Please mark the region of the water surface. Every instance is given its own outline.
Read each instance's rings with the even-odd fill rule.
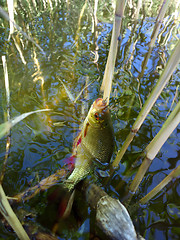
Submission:
[[[15,31],[12,38],[8,42],[9,30],[9,23],[0,17],[0,55],[6,55],[11,95],[11,118],[26,112],[48,107],[53,109],[50,114],[44,113],[30,116],[12,129],[11,136],[11,147],[3,186],[7,195],[11,196],[23,191],[63,167],[65,158],[69,157],[72,151],[73,140],[76,135],[89,107],[96,98],[101,97],[100,88],[108,54],[111,36],[114,6],[111,2],[99,1],[97,14],[98,24],[93,31],[93,17],[94,2],[87,2],[82,19],[78,18],[85,2],[77,0],[64,2],[52,1],[52,6],[43,2],[33,5],[33,1],[18,1],[16,6],[15,19],[18,25],[40,45],[46,56],[19,32]],[[135,7],[127,4],[121,32],[110,103],[111,110],[116,139],[116,147],[113,158],[121,147],[129,132],[144,103],[157,81],[166,64],[179,36],[178,28],[179,24],[176,14],[176,4],[172,3],[169,7],[162,24],[159,34],[143,75],[141,76],[143,60],[148,50],[148,46],[158,12],[159,2],[154,1],[151,6],[146,2],[140,10],[140,14],[136,22],[135,17]],[[170,81],[158,99],[126,153],[106,190],[108,194],[121,200],[125,189],[131,182],[137,170],[136,166],[131,174],[127,175],[128,170],[132,164],[158,132],[172,109],[178,101],[179,71],[179,65]],[[138,232],[147,239],[178,239],[180,235],[180,208],[179,204],[180,186],[178,180],[174,180],[145,206],[141,206],[134,214],[129,207],[130,214]],[[131,203],[136,202],[153,188],[179,164],[180,154],[180,128],[179,125],[163,146],[151,165]],[[62,221],[59,231],[59,239],[88,239],[94,228],[94,217],[86,205],[80,207],[83,197],[79,194],[69,221]],[[43,194],[17,208],[23,208],[40,216],[45,210],[46,204],[46,198]],[[0,122],[6,121],[6,99],[2,63],[0,69]],[[71,102],[59,78],[63,81],[75,98],[86,84],[93,82],[83,93],[75,104]],[[13,234],[1,224],[0,239],[15,239]],[[4,161],[6,138],[2,138],[0,142],[1,166]],[[51,209],[44,215],[48,215],[48,219],[53,218]],[[1,5],[7,10],[6,2]],[[42,224],[46,225],[44,220],[40,217]],[[77,217],[77,212],[81,213]]]

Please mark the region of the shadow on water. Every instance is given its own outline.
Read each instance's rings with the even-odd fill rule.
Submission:
[[[7,61],[11,95],[11,117],[16,116],[26,112],[47,107],[54,110],[50,113],[44,113],[31,116],[13,128],[11,136],[11,149],[3,185],[6,194],[12,196],[36,184],[42,179],[52,174],[58,169],[63,167],[65,159],[69,157],[72,151],[73,140],[87,112],[86,106],[90,106],[99,95],[102,78],[108,53],[112,27],[113,5],[103,1],[99,2],[97,14],[98,22],[97,28],[98,38],[92,30],[92,15],[93,3],[89,2],[86,7],[79,26],[78,25],[79,17],[84,1],[54,1],[52,7],[43,1],[38,5],[33,5],[33,1],[17,1],[15,19],[18,25],[40,45],[46,53],[46,57],[17,31],[13,35],[8,43],[9,27],[8,22],[0,18],[0,55],[6,55]],[[126,8],[120,40],[121,44],[118,51],[110,105],[116,138],[116,151],[121,147],[141,108],[163,69],[178,38],[177,21],[175,17],[175,5],[171,5],[166,15],[143,76],[139,79],[144,58],[148,50],[148,45],[155,21],[158,7],[158,3],[154,2],[153,7],[144,4],[137,21],[134,20],[134,7],[129,4]],[[157,133],[165,120],[175,96],[179,82],[178,68],[173,75],[170,82],[161,95],[152,109],[133,142],[130,146],[107,188],[108,194],[122,200],[125,189],[131,181],[140,163],[134,166],[133,170],[130,174],[128,170],[142,151]],[[141,206],[131,217],[138,231],[147,239],[177,239],[180,235],[180,209],[179,205],[180,193],[179,181],[177,180],[171,183],[145,206]],[[179,125],[164,145],[149,169],[138,191],[133,198],[133,204],[155,187],[167,174],[179,164],[180,140],[180,130]],[[96,236],[93,213],[88,208],[81,193],[77,193],[73,210],[68,220],[61,220],[58,231],[61,239],[92,239]],[[52,229],[57,217],[58,201],[46,208],[48,193],[43,193],[23,205],[27,212],[35,212],[43,226]],[[2,65],[0,63],[0,118],[1,122],[5,121],[6,100]],[[62,80],[75,98],[86,84],[93,82],[83,93],[75,104],[70,101],[64,88],[58,77]],[[13,234],[1,225],[0,238],[5,239],[14,239]],[[2,165],[5,153],[5,138],[0,140],[1,149],[0,154]],[[95,49],[98,44],[99,60],[95,62]],[[5,1],[3,7],[7,10]]]

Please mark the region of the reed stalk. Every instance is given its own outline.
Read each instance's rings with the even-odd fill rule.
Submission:
[[[14,24],[13,26],[14,18],[14,0],[7,0],[7,3],[9,16],[12,21],[9,21],[10,27],[9,37],[8,39],[9,41],[11,36],[14,32]]]
[[[1,184],[0,185],[0,211],[1,213],[13,229],[19,238],[21,240],[30,240],[27,234],[21,224],[19,220],[13,211],[8,201]]]
[[[19,53],[21,60],[22,61],[24,65],[26,65],[26,61],[23,55],[23,53],[17,41],[16,40],[16,39],[13,35],[12,38],[17,49]]]
[[[142,6],[142,0],[138,0],[136,10],[135,17],[135,21],[137,21],[139,17],[139,12]]]
[[[145,204],[150,200],[157,194],[171,181],[175,178],[179,177],[180,175],[180,166],[179,166],[176,168],[166,177],[151,191],[144,197],[141,199],[140,199],[139,203],[144,204]]]
[[[33,82],[35,82],[40,81],[41,83],[41,90],[43,99],[44,107],[47,107],[45,95],[44,90],[44,81],[45,83],[44,79],[40,66],[37,56],[34,46],[33,49],[33,54],[34,66],[36,70],[36,72],[31,76],[34,77]]]
[[[98,62],[99,56],[98,52],[99,48],[97,41],[98,39],[98,31],[97,27],[98,21],[97,16],[98,0],[95,0],[94,5],[93,20],[92,32],[94,32],[94,39],[95,51],[94,49],[95,58],[93,62],[96,63]]]
[[[147,63],[152,51],[154,45],[157,38],[157,36],[159,32],[159,30],[161,26],[163,19],[167,9],[170,2],[170,0],[164,0],[161,7],[158,15],[156,21],[153,31],[151,35],[151,40],[149,44],[149,49],[146,55],[145,56],[144,60],[142,64],[142,68],[141,72],[138,77],[139,79],[143,77],[144,73]]]
[[[36,11],[37,11],[37,5],[36,0],[32,0],[33,5]]]
[[[125,48],[124,51],[125,56],[124,57],[124,68],[130,70],[132,67],[133,58],[137,41],[139,40],[137,38],[134,42],[134,36],[135,32],[139,17],[139,13],[142,6],[142,0],[138,0],[137,5],[138,6],[134,7],[134,13],[135,11],[133,25],[130,36],[129,37],[128,43]],[[131,112],[131,108],[130,107],[128,111],[129,113]],[[132,101],[130,102],[133,102],[133,98]],[[134,97],[135,99],[135,94]],[[131,104],[130,106],[132,106]]]
[[[153,47],[156,40],[157,36],[159,32],[160,27],[162,23],[164,16],[167,10],[168,6],[170,2],[170,0],[164,0],[161,7],[157,18],[156,21],[151,37],[151,41],[149,45],[150,49],[151,48]]]
[[[47,2],[51,10],[52,13],[53,10],[53,5],[51,0],[47,0]]]
[[[7,199],[1,184],[2,184],[3,179],[5,174],[6,167],[10,149],[11,138],[10,137],[10,129],[7,131],[8,133],[6,145],[6,152],[4,161],[2,169],[0,176],[0,211],[1,213],[16,233],[20,240],[30,240],[28,236],[20,222],[15,214],[12,209]],[[4,72],[5,82],[6,95],[7,103],[7,119],[9,123],[10,121],[10,95],[9,86],[8,73],[6,60],[5,56],[2,56],[2,60]]]
[[[78,43],[80,30],[81,28],[81,22],[84,12],[86,8],[87,4],[87,2],[89,1],[85,0],[85,2],[81,10],[78,22],[78,28],[76,32],[75,41],[76,48],[77,50],[76,51],[78,52],[79,47]]]
[[[122,20],[124,13],[125,4],[125,0],[117,0],[116,4],[115,17],[113,25],[112,37],[111,38],[110,48],[104,74],[103,81],[101,86],[101,90],[104,91],[103,98],[104,100],[105,98],[108,104],[109,102],[110,94],[112,85],[112,81],[113,77],[115,64],[116,60],[118,45],[118,38],[120,34],[120,32]]]
[[[7,68],[6,57],[4,56],[2,56],[2,60],[4,73],[5,85],[6,92],[7,106],[7,121],[10,121],[10,96],[9,85],[8,72]],[[6,142],[6,151],[4,160],[1,173],[0,174],[0,184],[2,183],[5,173],[7,162],[9,156],[11,141],[11,133],[9,129]]]
[[[75,78],[75,70],[76,60],[79,49],[79,42],[78,44],[79,40],[79,36],[81,27],[81,22],[85,9],[86,9],[88,0],[85,0],[85,2],[81,10],[78,21],[78,26],[75,37],[75,41],[74,42],[76,43],[74,43],[76,47],[76,51],[74,55],[74,61],[73,59],[74,63],[73,62],[74,69],[73,78]]]
[[[6,92],[7,106],[7,120],[11,119],[10,118],[10,113],[9,109],[10,105],[10,97],[9,84],[8,73],[7,66],[6,57],[4,56],[2,56],[3,69],[4,73],[5,85]]]
[[[169,59],[165,68],[156,84],[156,85],[146,101],[137,118],[134,124],[133,125],[131,130],[124,143],[122,147],[119,151],[115,159],[112,164],[113,169],[114,168],[118,167],[119,163],[121,160],[128,147],[132,141],[134,137],[138,131],[149,112],[164,88],[168,82],[171,76],[178,64],[180,60],[180,40],[179,40],[176,45]]]
[[[29,0],[26,0],[27,3],[29,8],[29,16],[32,20],[33,9],[32,6],[32,2],[31,4]]]
[[[153,160],[161,148],[168,138],[178,125],[180,122],[180,102],[178,102],[178,103],[164,124],[161,129],[146,148],[144,152],[146,153],[146,155],[134,179],[129,188],[129,189],[132,193],[136,192],[137,189],[145,174]]]

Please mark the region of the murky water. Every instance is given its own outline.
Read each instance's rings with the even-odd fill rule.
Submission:
[[[16,23],[39,44],[46,54],[46,57],[29,41],[17,31],[13,34],[14,38],[8,42],[9,28],[9,23],[0,18],[0,54],[6,56],[8,69],[11,95],[11,118],[26,112],[48,107],[53,110],[48,114],[44,113],[30,116],[13,128],[11,134],[11,148],[3,186],[7,195],[12,196],[36,184],[42,179],[52,174],[58,169],[63,167],[64,159],[70,156],[74,137],[76,136],[80,124],[87,113],[87,109],[96,98],[101,96],[100,88],[107,58],[111,36],[113,13],[113,6],[111,2],[99,1],[97,15],[98,23],[97,28],[93,32],[93,14],[94,2],[87,2],[82,18],[79,18],[84,2],[78,1],[52,1],[52,6],[44,3],[33,5],[33,1],[18,1],[15,14]],[[177,41],[179,35],[176,3],[171,4],[166,14],[157,39],[146,68],[142,77],[140,75],[144,58],[148,50],[148,45],[158,12],[159,2],[153,2],[152,6],[146,3],[142,6],[137,23],[134,18],[135,6],[127,5],[121,33],[110,104],[116,139],[116,148],[113,158],[121,147],[141,108],[159,77]],[[173,102],[178,102],[179,66],[174,73],[170,81],[157,101],[125,155],[120,165],[119,170],[115,172],[107,191],[111,196],[122,199],[125,186],[131,182],[137,169],[125,178],[129,168],[138,156],[157,133],[166,119]],[[180,235],[180,208],[179,203],[180,197],[180,186],[178,180],[174,180],[145,206],[140,207],[131,217],[138,231],[147,239],[178,239]],[[155,187],[163,178],[179,165],[180,153],[180,130],[179,125],[164,145],[154,160],[137,193],[133,199],[133,204]],[[82,207],[78,202],[83,201],[82,196],[78,196],[71,218],[66,221],[62,221],[59,231],[60,239],[88,239],[94,225],[94,219],[86,205]],[[0,64],[0,117],[1,123],[6,121],[6,99],[2,64]],[[42,194],[35,200],[30,201],[23,206],[28,211],[41,215],[45,208],[46,202],[46,197]],[[74,97],[78,96],[83,87],[91,83],[74,105],[72,103],[59,79],[61,79]],[[15,239],[13,234],[1,224],[0,239]],[[2,165],[5,153],[6,137],[0,140],[0,156]],[[7,10],[5,1],[2,6]],[[46,225],[42,219],[43,214],[39,220]],[[48,214],[52,217],[52,209]],[[77,216],[77,211],[82,213]]]

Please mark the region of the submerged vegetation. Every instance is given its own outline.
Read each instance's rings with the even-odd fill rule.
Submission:
[[[135,1],[111,1],[67,1],[47,0],[40,1],[29,0],[16,2],[3,0],[0,9],[0,29],[1,33],[0,39],[2,62],[0,70],[1,98],[0,113],[1,179],[1,199],[5,199],[9,208],[4,192],[9,196],[18,196],[22,201],[22,195],[16,195],[31,187],[33,197],[27,201],[23,198],[25,204],[18,206],[15,210],[19,219],[21,208],[31,213],[33,221],[52,230],[56,209],[47,211],[47,193],[39,195],[38,187],[32,188],[40,182],[45,185],[42,180],[59,170],[65,169],[64,160],[70,158],[74,138],[77,134],[79,126],[85,118],[88,108],[96,98],[101,97],[108,100],[111,111],[116,141],[115,149],[109,169],[96,173],[98,180],[105,188],[108,194],[121,200],[128,210],[138,232],[147,239],[177,239],[180,235],[180,208],[179,204],[180,190],[179,178],[180,174],[179,158],[180,154],[180,134],[179,69],[180,53],[178,1]],[[78,195],[75,205],[76,209],[69,218],[69,223],[65,220],[60,222],[58,228],[59,239],[70,239],[77,238],[89,239],[92,233],[96,235],[93,216],[87,215],[87,206],[82,206],[82,198],[78,204]],[[6,229],[5,224],[1,224],[0,238],[9,239],[14,239],[14,234]],[[20,239],[28,239],[19,223],[20,234],[15,230]],[[6,219],[6,211],[1,205],[1,212]],[[7,219],[12,228],[14,223]],[[41,111],[46,111],[36,115],[32,114]],[[59,176],[63,178],[64,171]],[[76,215],[80,208],[80,215]],[[8,134],[7,140],[4,134]]]

